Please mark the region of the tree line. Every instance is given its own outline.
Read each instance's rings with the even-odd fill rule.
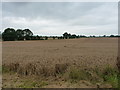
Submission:
[[[2,34],[0,31],[0,38],[4,41],[9,41],[24,40],[48,40],[49,38],[56,39],[70,39],[81,38],[85,37],[83,38],[87,37],[85,38],[93,37],[97,37],[93,35],[93,36],[78,35],[74,34],[66,33],[68,32],[63,33],[63,35],[61,36],[48,36],[50,37],[46,36],[40,36],[36,35],[36,37],[30,29],[23,29],[25,30],[19,29],[16,30],[12,28],[7,28],[7,30],[6,28]],[[116,35],[112,35],[108,36],[104,35],[102,36],[98,36],[101,37],[120,37],[118,35],[114,36]]]
[[[22,40],[31,40],[31,39],[33,35],[32,31],[28,29],[23,29],[25,30],[19,29],[16,30],[12,28],[7,28],[7,30],[6,28],[2,34],[2,39],[5,41],[9,41]]]

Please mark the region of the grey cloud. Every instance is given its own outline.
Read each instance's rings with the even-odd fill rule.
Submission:
[[[79,34],[83,33],[87,34],[109,34],[116,33],[117,35],[117,27],[116,29],[117,23],[117,15],[118,17],[117,8],[117,3],[109,2],[110,3],[100,2],[76,2],[4,2],[2,6],[3,6],[3,28],[9,27],[20,28],[27,28],[25,27],[32,29],[35,33],[36,34],[51,35],[53,34],[47,32],[54,32],[54,35],[59,35],[63,32],[66,31],[75,33]]]
[[[80,15],[85,15],[83,14],[90,10],[94,8],[100,7],[99,6],[103,3],[82,3],[84,2],[79,3],[73,2],[75,3],[71,2],[34,2],[30,3],[26,2],[27,3],[23,2],[16,2],[12,3],[14,2],[9,3],[11,2],[7,3],[5,3],[7,2],[3,3],[3,15],[6,15],[6,11],[9,14],[11,14],[15,16],[24,17],[28,17],[32,18],[42,16],[40,17],[51,18],[64,19],[76,17]]]

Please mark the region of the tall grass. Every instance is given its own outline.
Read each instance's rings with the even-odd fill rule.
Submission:
[[[78,67],[66,66],[65,65],[67,64],[62,64],[64,65],[57,65],[57,68],[55,65],[54,71],[53,69],[55,75],[51,74],[49,74],[49,76],[47,76],[48,78],[50,75],[50,78],[52,75],[52,78],[56,78],[57,76],[61,76],[63,78],[67,81],[69,81],[70,79],[71,83],[76,82],[80,82],[78,81],[82,80],[88,81],[95,84],[99,82],[102,83],[107,83],[111,85],[112,85],[113,88],[118,88],[119,84],[118,86],[119,83],[120,75],[117,69],[113,68],[110,66],[105,67],[102,71],[100,70],[98,69],[100,68],[90,69],[92,70],[88,69],[82,69]],[[4,66],[2,67],[3,73],[7,73],[11,72],[9,68]],[[42,75],[46,77],[47,72],[48,71],[41,73]],[[36,85],[36,82],[32,83],[31,81],[33,87],[34,86]],[[18,72],[14,70],[13,70],[12,72]],[[41,86],[44,86],[44,82]],[[20,87],[24,86],[25,85],[21,85]],[[36,75],[34,71],[33,76],[34,74]],[[67,75],[67,78],[64,76]],[[28,73],[26,76],[29,75]],[[20,74],[22,73],[17,73]],[[45,73],[46,74],[42,74],[44,73]],[[63,72],[62,70],[63,68]]]
[[[114,88],[118,88],[119,81],[118,83],[119,79],[119,74],[118,70],[109,66],[108,66],[104,69],[104,73],[103,71],[102,76],[105,82],[110,83],[113,87]]]

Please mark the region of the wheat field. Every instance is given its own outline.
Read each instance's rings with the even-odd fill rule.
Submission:
[[[76,39],[56,40],[50,40],[22,41],[11,41],[3,42],[2,45],[3,52],[2,53],[2,65],[11,71],[15,72],[20,75],[23,76],[27,76],[29,77],[31,75],[39,76],[41,75],[45,77],[57,77],[60,73],[64,73],[69,72],[69,71],[71,67],[75,67],[75,68],[89,71],[98,68],[96,69],[100,69],[102,71],[108,65],[113,68],[117,68],[116,65],[118,49],[118,39],[116,38],[81,38],[80,39]],[[6,81],[2,80],[4,81],[3,85]]]

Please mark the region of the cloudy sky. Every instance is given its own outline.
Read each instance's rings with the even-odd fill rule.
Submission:
[[[36,35],[49,35],[47,36],[56,35],[61,35],[65,32],[69,32],[73,34],[82,35],[103,35],[118,34],[118,5],[117,7],[118,3],[116,2],[3,2],[2,7],[2,26],[3,30],[8,27],[14,28],[17,29],[23,29],[28,28]]]

